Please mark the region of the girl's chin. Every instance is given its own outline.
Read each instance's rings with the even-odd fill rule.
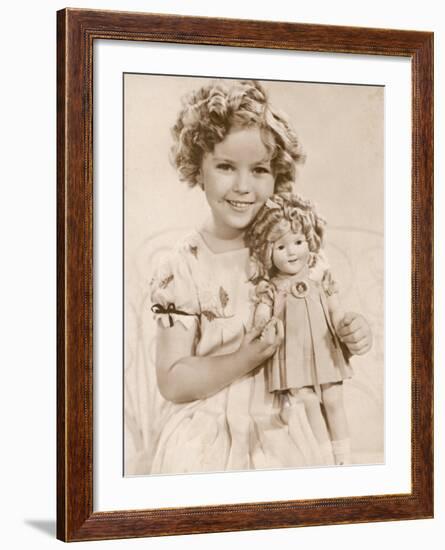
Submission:
[[[243,232],[247,229],[254,219],[258,209],[251,208],[243,212],[228,211],[219,212],[220,215],[214,215],[215,224],[229,233]]]
[[[221,238],[226,239],[234,239],[243,235],[246,229],[250,222],[247,222],[247,224],[241,223],[234,223],[227,221],[220,223],[215,223],[210,231]]]
[[[229,228],[236,230],[246,230],[253,220],[255,216],[250,212],[241,213],[232,215],[226,219],[225,225]]]

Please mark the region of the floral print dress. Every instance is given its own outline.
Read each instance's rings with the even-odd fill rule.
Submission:
[[[151,473],[174,473],[297,467],[324,463],[319,448],[308,422],[303,403],[298,403],[294,409],[297,421],[293,423],[293,432],[279,419],[280,403],[276,396],[268,391],[264,368],[261,366],[235,381],[211,397],[182,404],[166,402],[160,422],[159,435],[152,465]],[[196,230],[183,240],[160,264],[151,285],[152,308],[159,323],[166,327],[179,322],[188,330],[194,330],[197,336],[195,355],[200,356],[229,354],[239,348],[244,332],[250,329],[253,317],[255,291],[248,280],[250,262],[247,248],[221,253],[213,253]]]

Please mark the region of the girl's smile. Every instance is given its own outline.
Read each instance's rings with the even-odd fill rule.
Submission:
[[[223,141],[215,145],[213,152],[204,154],[201,166],[200,179],[211,211],[212,217],[208,230],[221,239],[232,239],[242,235],[266,200],[273,194],[275,181],[271,168],[270,155],[262,140],[260,130],[256,127],[250,128],[233,128],[227,135]]]
[[[236,211],[243,212],[248,209],[248,208],[254,204],[254,202],[246,201],[241,201],[227,200],[227,201],[232,208]]]

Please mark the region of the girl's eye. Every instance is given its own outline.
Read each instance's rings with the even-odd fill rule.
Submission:
[[[295,243],[297,245],[301,245],[303,241],[301,240],[296,240]]]
[[[225,171],[229,171],[233,168],[231,164],[227,163],[218,163],[217,165],[217,169]]]
[[[279,250],[284,250],[284,245],[280,245],[276,248]]]
[[[258,166],[254,168],[253,172],[258,175],[269,174],[270,172],[270,171],[267,167],[263,166]]]

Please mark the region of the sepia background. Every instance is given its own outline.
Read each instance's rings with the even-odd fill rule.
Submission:
[[[344,383],[346,408],[349,422],[354,463],[384,463],[384,401],[383,222],[384,218],[383,159],[384,88],[377,86],[361,86],[317,83],[262,82],[274,106],[287,114],[299,137],[307,158],[297,173],[296,190],[316,203],[319,211],[328,221],[326,252],[341,289],[341,298],[346,309],[362,313],[370,322],[374,336],[374,347],[366,356],[353,358],[354,377]],[[189,187],[180,181],[169,161],[169,152],[172,142],[170,130],[175,122],[183,95],[209,81],[203,78],[154,75],[126,74],[124,78],[124,147],[125,363],[125,475],[141,475],[149,472],[164,402],[158,391],[155,376],[155,326],[150,309],[149,282],[160,255],[209,214],[202,189]]]

